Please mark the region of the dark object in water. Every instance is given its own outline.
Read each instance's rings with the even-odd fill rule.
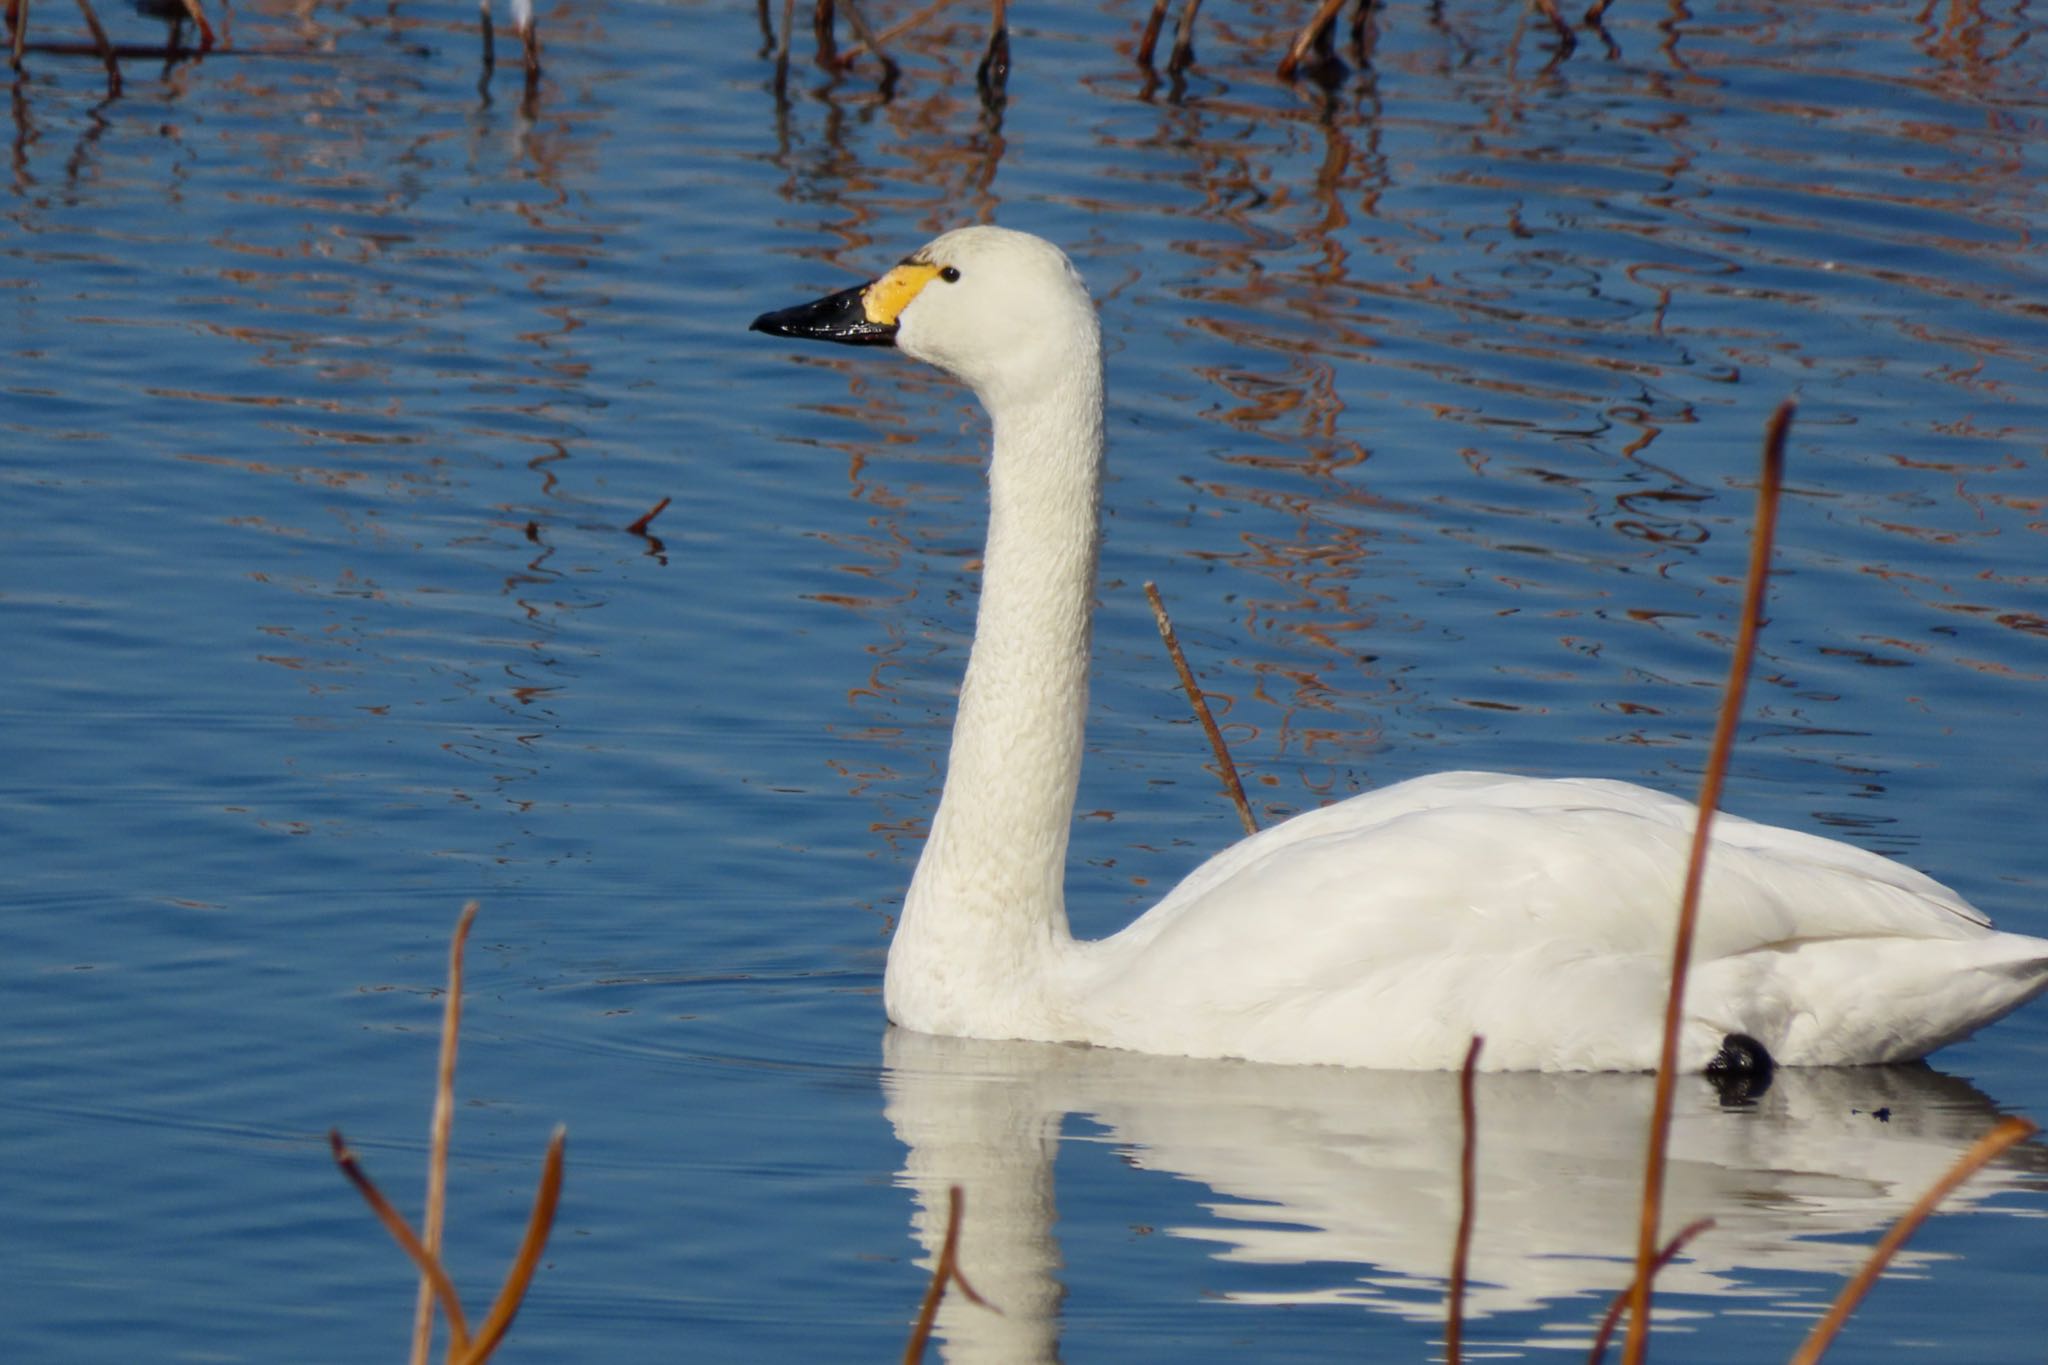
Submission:
[[[1719,1092],[1723,1107],[1741,1107],[1752,1103],[1769,1090],[1776,1064],[1762,1043],[1747,1034],[1731,1033],[1724,1037],[1722,1046],[1704,1070]]]

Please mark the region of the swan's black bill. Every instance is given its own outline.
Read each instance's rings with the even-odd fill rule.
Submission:
[[[865,302],[866,286],[857,286],[812,302],[763,314],[750,323],[750,329],[772,335],[837,342],[842,344],[894,346],[897,324],[871,321],[867,314]]]

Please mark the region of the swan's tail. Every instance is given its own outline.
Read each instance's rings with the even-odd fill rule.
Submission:
[[[1790,952],[1782,964],[1788,998],[1799,1002],[1799,1010],[1782,1021],[1782,1037],[1773,1052],[1778,1061],[1793,1065],[1851,1065],[1911,1061],[1966,1037],[2048,991],[2048,941],[2016,934],[1994,932],[1962,939],[1856,938],[1807,943]]]

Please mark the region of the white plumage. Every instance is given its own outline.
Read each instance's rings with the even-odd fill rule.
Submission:
[[[1063,903],[1064,865],[1082,749],[1103,445],[1100,340],[1092,301],[1065,255],[1037,237],[989,226],[946,233],[872,284],[756,320],[770,333],[895,346],[968,382],[992,417],[991,511],[980,607],[941,802],[891,944],[883,993],[890,1018],[908,1029],[967,1037],[1077,1042],[1165,1054],[1409,1069],[1457,1067],[1473,1034],[1485,1034],[1484,1066],[1504,1070],[1650,1069],[1656,1065],[1671,942],[1694,810],[1690,803],[1622,782],[1455,772],[1417,779],[1301,815],[1220,852],[1120,934],[1089,943],[1071,937]],[[2002,933],[1952,891],[1907,867],[1839,842],[1721,815],[1715,821],[1680,1057],[1688,1069],[1705,1067],[1731,1032],[1757,1039],[1780,1064],[1833,1065],[1910,1060],[1976,1030],[2048,988],[2048,941]]]

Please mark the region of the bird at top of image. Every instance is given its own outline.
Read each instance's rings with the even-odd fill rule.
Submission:
[[[1410,780],[1297,815],[1213,855],[1125,929],[1099,941],[1076,940],[1065,915],[1064,872],[1083,746],[1104,453],[1104,395],[1098,315],[1079,274],[1057,246],[1022,232],[982,225],[943,234],[870,283],[756,318],[751,328],[781,337],[892,347],[965,381],[992,420],[988,529],[979,606],[941,797],[893,934],[883,983],[887,1016],[900,1027],[931,1034],[1089,1044],[1156,1054],[1395,1069],[1457,1069],[1477,1034],[1490,1070],[1652,1070],[1658,1065],[1674,932],[1696,811],[1693,803],[1621,781],[1454,771]],[[1845,843],[1721,814],[1714,820],[1677,1058],[1687,1071],[1905,1062],[1966,1036],[2048,989],[2048,940],[2001,932],[1955,892],[1909,867]]]

